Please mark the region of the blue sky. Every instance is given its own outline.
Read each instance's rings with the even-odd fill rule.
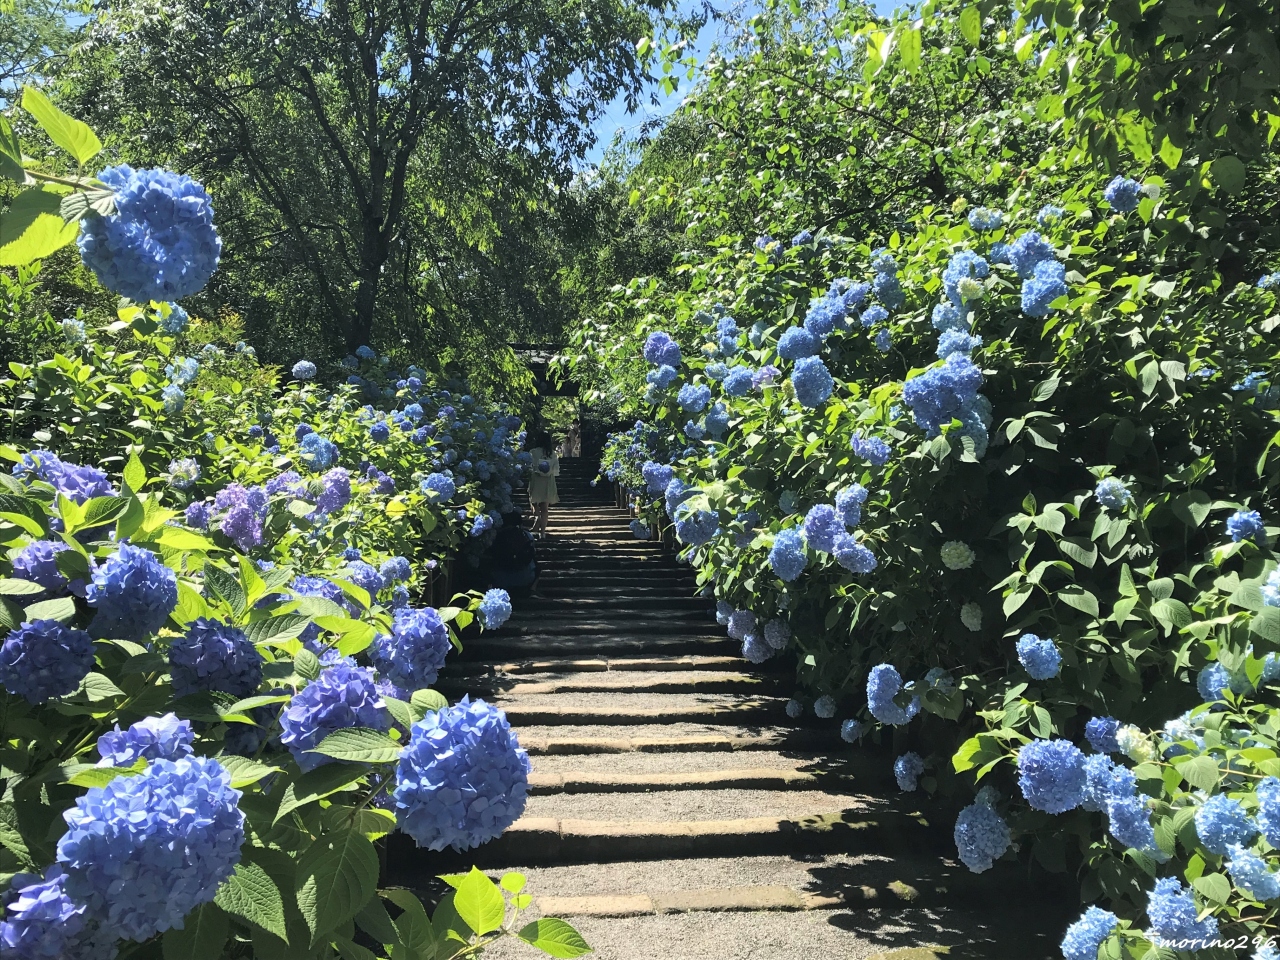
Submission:
[[[628,115],[625,102],[620,98],[614,101],[606,112],[596,123],[597,143],[584,159],[586,164],[598,164],[618,130],[633,131],[649,120],[665,116],[675,110],[696,83],[697,77],[689,80],[682,71],[678,76],[681,85],[673,94],[663,94],[655,82],[652,89],[658,96],[658,104],[642,103],[637,113]],[[702,29],[691,51],[702,62],[724,27],[710,20]],[[723,0],[713,0],[712,6],[719,10],[735,8],[739,15],[757,4],[757,0],[734,3]],[[872,5],[881,13],[886,15],[899,5],[897,0],[872,0]],[[679,9],[684,15],[702,7],[702,3],[691,0],[680,0]]]

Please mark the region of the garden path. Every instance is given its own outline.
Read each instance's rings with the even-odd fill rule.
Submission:
[[[940,955],[1032,959],[1052,956],[1065,921],[1030,923],[1010,913],[1008,875],[977,878],[937,854],[949,849],[949,829],[934,828],[893,785],[889,757],[842,743],[834,721],[797,723],[786,718],[789,665],[753,667],[715,621],[710,603],[694,596],[693,576],[657,543],[636,541],[608,493],[588,485],[595,466],[587,460],[564,460],[559,484],[562,503],[551,511],[550,538],[538,544],[541,575],[537,597],[516,603],[516,614],[503,630],[472,640],[441,684],[452,698],[465,692],[502,705],[532,760],[531,795],[525,814],[503,837],[459,858],[494,873],[516,868],[528,875],[536,912],[569,918],[604,960],[777,960],[812,957],[924,960]],[[518,944],[505,944],[490,956],[506,958],[534,953]]]

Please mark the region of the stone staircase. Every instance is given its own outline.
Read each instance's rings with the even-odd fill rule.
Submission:
[[[440,685],[451,698],[470,692],[502,706],[532,760],[531,797],[523,817],[502,838],[455,858],[392,847],[390,880],[427,889],[425,874],[477,864],[494,875],[515,868],[528,875],[535,913],[567,917],[604,960],[777,960],[815,957],[914,960],[944,955],[1025,960],[1059,956],[1055,946],[1075,904],[1037,904],[1035,924],[1013,915],[1008,875],[975,877],[950,860],[950,823],[936,825],[892,784],[890,756],[842,743],[835,722],[796,723],[785,716],[791,665],[752,666],[715,622],[711,603],[694,595],[693,576],[657,543],[636,541],[604,485],[593,490],[594,462],[564,460],[548,538],[538,544],[540,578],[536,596],[519,603],[506,628],[471,640]],[[487,955],[502,958],[533,954],[508,943]]]

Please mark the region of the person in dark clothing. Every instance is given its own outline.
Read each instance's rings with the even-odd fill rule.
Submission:
[[[536,555],[533,535],[524,527],[519,513],[503,515],[503,522],[485,555],[483,565],[488,572],[488,578],[493,586],[506,590],[513,596],[525,595],[532,589],[537,577]]]

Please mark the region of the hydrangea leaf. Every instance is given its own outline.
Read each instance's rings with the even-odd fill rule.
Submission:
[[[77,224],[67,224],[60,215],[60,199],[57,194],[38,188],[30,188],[19,193],[0,217],[0,266],[20,266],[46,257],[74,240],[78,229]]]
[[[565,921],[557,918],[542,918],[528,924],[519,931],[517,935],[520,939],[555,958],[575,958],[591,952],[591,948],[577,931]]]
[[[41,126],[53,142],[71,154],[80,165],[84,165],[101,151],[103,145],[89,126],[58,109],[39,88],[24,86],[22,106]]]
[[[470,872],[458,883],[454,897],[454,906],[460,918],[479,936],[500,928],[505,914],[505,901],[498,887],[474,865]]]
[[[234,874],[218,889],[214,902],[223,910],[257,925],[288,943],[283,898],[277,885],[262,867],[255,863],[243,861],[236,865]]]
[[[429,712],[439,710],[448,706],[448,700],[437,691],[428,689],[414,691],[411,698],[411,705],[414,709],[417,721]]]
[[[393,741],[384,733],[373,729],[357,727],[336,731],[325,738],[318,747],[308,752],[319,753],[340,760],[363,763],[380,763],[393,762],[399,758],[401,746]]]
[[[26,580],[10,578],[0,578],[0,595],[14,596],[37,595],[43,592],[44,588],[39,584]]]
[[[355,916],[368,900],[376,896],[379,867],[378,855],[372,843],[359,832],[349,830],[344,832],[321,836],[299,858],[296,876],[296,889],[298,906],[312,934],[312,947],[322,941],[324,936]]]
[[[421,902],[411,891],[402,889],[384,890],[382,895],[400,907],[403,912],[392,922],[397,939],[408,956],[430,957],[435,956],[438,939],[437,934]]]
[[[286,815],[300,807],[354,786],[367,771],[364,767],[340,763],[332,763],[323,765],[302,775],[299,779],[287,786],[273,823],[277,823]]]
[[[249,639],[256,644],[265,644],[280,645],[298,637],[312,621],[308,617],[295,614],[287,614],[255,621],[245,626],[244,630]]]
[[[236,755],[225,755],[218,758],[220,763],[227,769],[231,776],[231,786],[236,789],[242,789],[274,773],[279,772],[280,768],[267,765],[254,760]]]
[[[219,960],[223,953],[223,948],[230,933],[228,917],[216,903],[204,903],[186,917],[182,929],[170,929],[163,935],[162,948],[164,960]]]

